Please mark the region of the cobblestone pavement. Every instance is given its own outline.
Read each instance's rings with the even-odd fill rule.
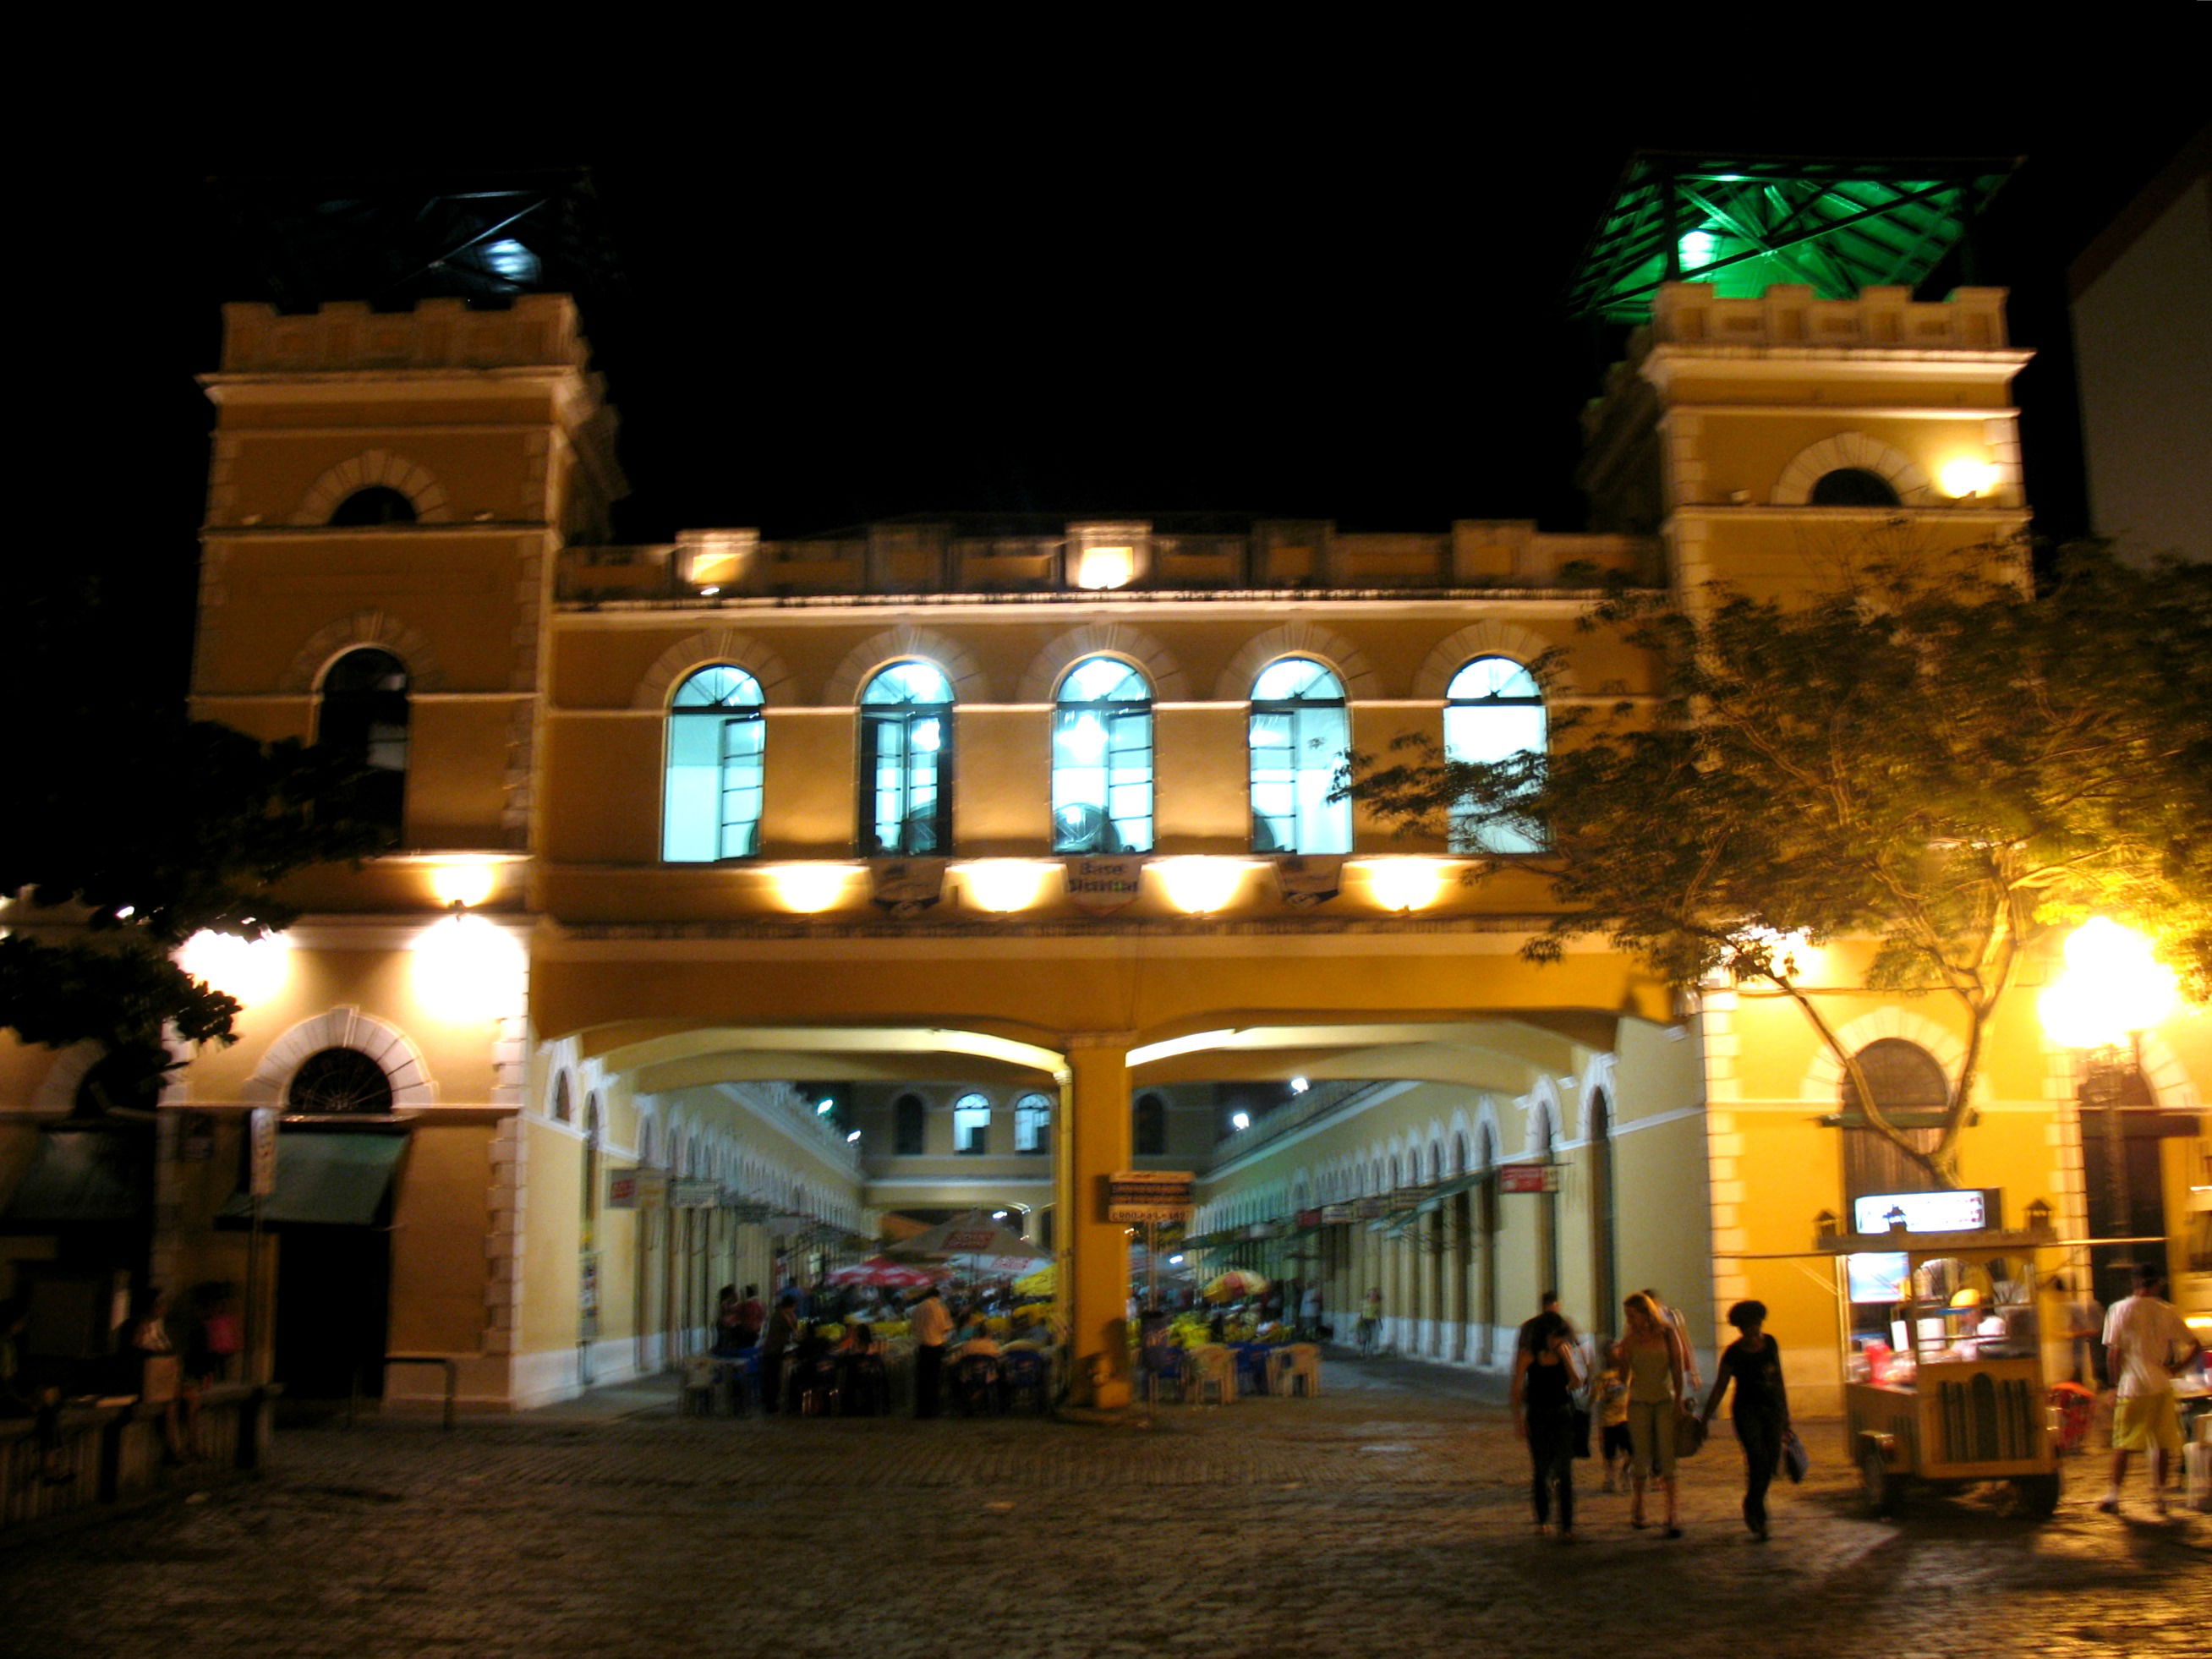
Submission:
[[[611,1391],[544,1413],[468,1421],[455,1433],[398,1420],[287,1433],[266,1474],[70,1528],[0,1539],[0,1652],[24,1656],[970,1656],[1316,1659],[1367,1653],[1759,1655],[2204,1655],[2212,1641],[2212,1516],[2152,1523],[2137,1470],[2130,1519],[2096,1514],[2101,1458],[2074,1464],[2059,1516],[2039,1525],[1981,1496],[1921,1501],[1898,1522],[1863,1517],[1834,1425],[1812,1425],[1814,1477],[1777,1493],[1773,1542],[1751,1543],[1735,1517],[1741,1463],[1725,1432],[1685,1468],[1685,1539],[1628,1528],[1626,1498],[1584,1491],[1576,1547],[1534,1537],[1527,1519],[1525,1459],[1486,1383],[1431,1367],[1384,1360],[1330,1364],[1322,1398],[1164,1409],[1127,1422],[689,1419],[673,1414],[670,1385]]]

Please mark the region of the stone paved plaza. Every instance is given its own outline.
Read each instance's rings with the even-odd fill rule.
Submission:
[[[1327,1656],[1370,1653],[1996,1656],[2212,1652],[2212,1516],[2152,1523],[2137,1480],[2129,1519],[2096,1514],[2102,1458],[2074,1464],[2059,1516],[2037,1525],[1981,1497],[1922,1502],[1893,1523],[1863,1517],[1832,1424],[1814,1428],[1814,1478],[1778,1494],[1774,1541],[1751,1543],[1735,1517],[1741,1463],[1726,1432],[1686,1468],[1686,1538],[1631,1530],[1624,1498],[1584,1492],[1580,1542],[1569,1548],[1531,1534],[1523,1456],[1490,1386],[1428,1366],[1332,1361],[1322,1398],[1164,1409],[1126,1423],[678,1419],[670,1386],[617,1390],[527,1417],[467,1421],[453,1434],[411,1420],[289,1432],[267,1474],[88,1523],[0,1540],[0,1652],[21,1656]]]

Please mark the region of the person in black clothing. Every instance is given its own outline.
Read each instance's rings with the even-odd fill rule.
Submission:
[[[1732,1419],[1746,1462],[1747,1486],[1742,1508],[1744,1520],[1754,1540],[1764,1542],[1769,1535],[1765,1496],[1778,1466],[1784,1443],[1793,1437],[1778,1343],[1763,1331],[1767,1309],[1756,1300],[1735,1304],[1726,1317],[1740,1335],[1720,1356],[1716,1379],[1700,1416],[1708,1425],[1732,1380],[1736,1389]]]
[[[1510,1393],[1518,1430],[1528,1444],[1532,1465],[1531,1502],[1538,1532],[1550,1534],[1553,1493],[1557,1496],[1557,1535],[1563,1543],[1573,1540],[1573,1392],[1583,1382],[1582,1366],[1571,1328],[1558,1312],[1547,1310],[1524,1325]]]
[[[775,1413],[779,1408],[784,1387],[787,1360],[799,1337],[799,1323],[795,1296],[787,1291],[778,1298],[761,1340],[761,1397],[763,1412]]]

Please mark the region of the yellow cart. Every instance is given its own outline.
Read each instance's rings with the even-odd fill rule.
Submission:
[[[2057,1242],[2048,1228],[2008,1232],[1846,1234],[1822,1237],[1818,1247],[1838,1257],[1838,1293],[1844,1303],[1846,1443],[1857,1463],[1868,1505],[1875,1515],[1893,1514],[1911,1485],[1954,1489],[1984,1481],[2008,1481],[2027,1512],[2048,1516],[2060,1498],[2059,1465],[2050,1413],[2038,1304],[2038,1255]],[[1887,1314],[1887,1333],[1874,1333],[1863,1310],[1872,1305]],[[1893,1301],[1867,1295],[1870,1281],[1877,1291],[1894,1287]]]

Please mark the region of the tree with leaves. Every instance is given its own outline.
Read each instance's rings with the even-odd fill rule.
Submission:
[[[172,1061],[166,1035],[193,1043],[232,1042],[238,1003],[176,963],[175,951],[203,929],[254,939],[296,919],[270,890],[287,874],[318,862],[360,857],[380,847],[379,832],[348,813],[362,769],[354,757],[290,740],[267,744],[216,723],[191,720],[157,696],[88,682],[80,641],[98,635],[98,596],[81,584],[32,595],[21,608],[30,646],[15,659],[24,709],[37,711],[11,744],[10,771],[18,784],[0,830],[0,896],[12,896],[0,943],[0,1024],[27,1042],[59,1048],[89,1039],[107,1050],[100,1085],[113,1104],[150,1105]]]
[[[2168,562],[2134,566],[2100,544],[2065,549],[2040,586],[2008,578],[2014,564],[1986,548],[1949,558],[1875,557],[1828,591],[1780,602],[1716,586],[1686,605],[1647,592],[1622,592],[1595,607],[1584,625],[1620,633],[1658,663],[1658,697],[1563,714],[1549,751],[1488,763],[1452,759],[1421,738],[1397,764],[1360,767],[1361,799],[1410,831],[1451,825],[1455,846],[1507,830],[1535,838],[1559,909],[1522,950],[1529,961],[1558,961],[1569,939],[1600,933],[1679,988],[1724,981],[1789,998],[1843,1068],[1869,1125],[1947,1187],[1959,1184],[1958,1143],[1992,1018],[2015,983],[2023,953],[2043,927],[2105,913],[2148,932],[2196,999],[2212,994],[2212,568]],[[1870,945],[1864,988],[1942,998],[1955,1010],[1965,1048],[1932,1148],[1892,1124],[1803,977],[1795,944],[1847,939]]]

